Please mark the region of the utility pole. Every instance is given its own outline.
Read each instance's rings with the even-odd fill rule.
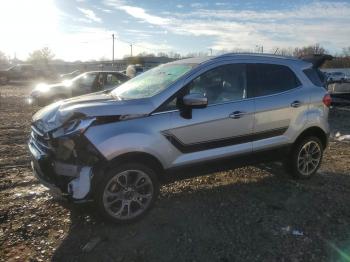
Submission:
[[[133,55],[132,44],[130,44],[131,52],[131,58]]]
[[[115,38],[114,34],[112,34],[112,68],[114,65],[114,42]]]

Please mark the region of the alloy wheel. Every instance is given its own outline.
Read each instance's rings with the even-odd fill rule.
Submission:
[[[154,189],[152,181],[146,173],[140,170],[127,170],[114,175],[108,182],[103,193],[103,204],[105,209],[112,217],[123,220],[126,220],[134,218],[142,214],[148,207],[151,204],[154,193]]]
[[[321,161],[322,153],[320,146],[317,142],[313,141],[308,141],[310,142],[305,143],[299,152],[297,162],[297,166],[298,170],[302,175],[306,176],[310,176],[317,169],[320,162]]]

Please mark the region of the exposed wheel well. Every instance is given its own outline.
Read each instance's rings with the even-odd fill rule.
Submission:
[[[301,139],[302,139],[309,136],[315,136],[321,140],[324,149],[325,149],[327,145],[328,141],[328,137],[327,135],[321,128],[317,127],[310,127],[302,132],[298,137],[295,142],[296,145]]]

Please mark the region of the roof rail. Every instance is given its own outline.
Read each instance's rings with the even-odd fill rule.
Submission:
[[[263,53],[245,52],[241,52],[243,53],[236,52],[238,53],[232,52],[234,53],[227,53],[220,55],[217,56],[213,58],[213,59],[225,57],[230,56],[236,56],[245,55],[252,56],[269,57],[273,57],[277,58],[290,59],[297,60],[297,58],[296,57],[288,56],[278,55],[270,53]]]
[[[300,59],[304,61],[312,63],[314,68],[318,68],[324,64],[327,60],[332,60],[333,58],[333,56],[326,54],[312,54],[314,55],[299,56],[299,60]]]

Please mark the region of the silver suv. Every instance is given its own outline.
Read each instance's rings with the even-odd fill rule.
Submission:
[[[95,93],[57,102],[42,109],[33,116],[31,137],[29,143],[34,173],[43,183],[57,193],[77,202],[93,200],[104,216],[116,222],[128,222],[140,218],[151,208],[158,195],[160,183],[180,176],[190,169],[192,174],[201,174],[235,167],[248,163],[278,159],[282,161],[290,174],[296,178],[308,178],[315,174],[321,163],[323,151],[326,147],[329,133],[328,112],[331,101],[317,68],[328,56],[316,56],[303,60],[269,55],[247,54],[227,54],[218,57],[185,59],[159,66],[132,79],[111,91]]]

